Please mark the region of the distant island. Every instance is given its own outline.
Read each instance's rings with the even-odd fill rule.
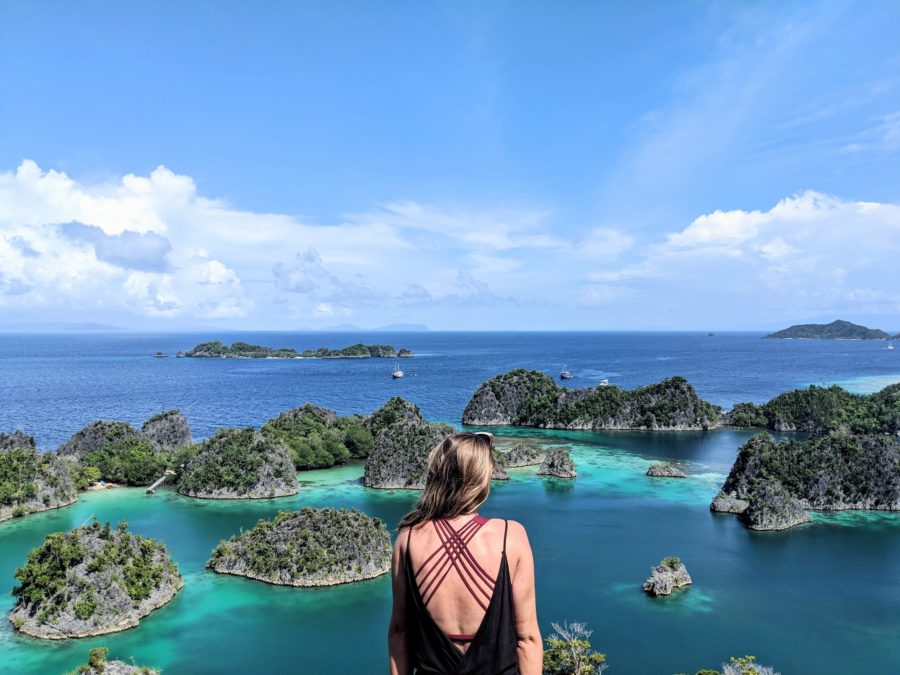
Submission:
[[[523,426],[553,429],[588,430],[705,430],[717,427],[722,409],[701,399],[684,377],[675,376],[657,383],[629,390],[601,385],[593,388],[573,389],[558,386],[554,379],[541,372],[519,369],[491,378],[478,387],[463,412],[462,424],[481,426],[496,425]]]
[[[272,521],[260,520],[255,527],[219,544],[213,552],[207,566],[219,573],[242,576],[273,584],[301,587],[327,586],[358,581],[379,576],[390,571],[392,547],[390,535],[382,522],[357,510],[306,507],[296,512],[280,511]]]
[[[827,324],[799,324],[767,335],[765,339],[827,339],[860,340],[887,339],[891,337],[888,333],[879,329],[873,329],[843,320],[836,320]]]
[[[320,348],[314,350],[308,349],[301,352],[291,348],[273,348],[241,342],[236,342],[229,346],[219,341],[212,341],[199,344],[189,351],[177,353],[177,357],[188,358],[318,358],[324,359],[357,358],[407,358],[415,355],[408,349],[402,348],[398,350],[394,346],[380,344],[368,345],[357,343],[340,349]]]

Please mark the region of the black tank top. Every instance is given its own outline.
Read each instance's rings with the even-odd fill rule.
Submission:
[[[466,544],[486,520],[476,516],[458,531],[443,521],[434,522],[451,566],[458,566],[454,561],[466,561],[470,568],[463,570],[456,568],[466,585],[486,611],[478,630],[471,638],[468,650],[464,654],[437,625],[428,610],[411,564],[409,549],[410,527],[408,534],[405,562],[406,573],[407,645],[410,666],[416,675],[518,675],[517,637],[512,599],[512,589],[506,551],[507,520],[505,524],[500,570],[489,594],[485,589],[490,587],[483,571],[468,551]],[[424,593],[429,599],[442,579],[434,578],[430,585],[423,580]],[[423,563],[423,567],[438,553],[439,549]],[[473,586],[477,589],[486,602],[481,601]]]

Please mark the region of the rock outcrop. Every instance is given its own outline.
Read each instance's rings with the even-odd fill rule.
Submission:
[[[647,470],[646,475],[652,477],[685,478],[687,475],[681,468],[675,465],[666,463],[652,464]]]
[[[810,518],[804,509],[800,501],[794,497],[779,482],[770,482],[755,489],[751,497],[748,508],[743,512],[742,516],[749,529],[767,531],[783,530],[797,525],[810,522]]]
[[[692,580],[685,566],[678,557],[667,557],[657,566],[652,568],[650,577],[643,583],[643,591],[655,596],[665,596],[670,594],[675,590],[692,584]]]
[[[704,430],[716,427],[722,409],[701,399],[684,377],[673,377],[658,383],[626,391],[616,386],[602,386],[586,389],[572,389],[561,387],[548,375],[535,371],[515,370],[492,378],[479,386],[464,410],[462,423],[473,425],[507,425],[559,429],[588,430]]]
[[[546,453],[535,446],[523,443],[517,443],[508,452],[502,453],[502,463],[507,468],[516,468],[542,464],[546,458]]]
[[[143,423],[140,434],[156,451],[168,451],[178,447],[188,446],[192,444],[192,437],[190,428],[183,414],[177,410],[171,410],[153,416]]]
[[[503,464],[495,459],[493,463],[493,467],[491,479],[494,480],[509,480],[510,477]]]
[[[69,532],[49,534],[43,544],[30,552],[27,563],[15,572],[19,585],[12,591],[19,601],[9,616],[13,626],[21,632],[41,639],[60,639],[86,637],[120,631],[136,626],[141,618],[168,602],[184,584],[177,567],[170,559],[164,545],[128,532],[126,524],[121,523],[117,529],[95,523]]]
[[[33,437],[20,434],[5,434],[8,447],[0,447],[0,522],[17,517],[70,505],[77,500],[77,494],[68,465],[53,453],[41,453],[34,448]]]
[[[140,434],[135,428],[126,422],[101,420],[92,423],[77,432],[64,444],[59,447],[57,451],[59,455],[68,458],[79,459],[92,452],[101,450],[108,445],[130,440],[140,440]]]
[[[745,512],[751,503],[747,500],[738,498],[734,493],[727,493],[721,490],[710,504],[710,509],[715,512],[737,514],[741,514]]]
[[[544,461],[541,465],[537,473],[541,475],[553,476],[559,478],[576,478],[577,475],[575,466],[567,450],[563,448],[554,448],[549,451]]]
[[[204,442],[196,455],[187,466],[178,481],[178,492],[186,496],[209,499],[257,499],[278,497],[297,494],[299,486],[293,463],[284,447],[279,443],[254,429],[224,429]]]
[[[714,510],[741,513],[752,529],[781,529],[808,521],[805,510],[836,510],[855,509],[900,511],[900,440],[886,435],[861,435],[835,434],[802,441],[777,441],[767,434],[759,434],[743,444],[721,492],[711,506]]]
[[[34,437],[27,434],[19,430],[12,432],[0,432],[0,450],[6,450],[18,448],[35,448],[36,446]]]
[[[383,523],[357,510],[317,509],[308,507],[296,512],[281,511],[272,521],[260,520],[254,528],[219,544],[213,552],[207,566],[217,572],[247,577],[274,584],[303,587],[336,585],[377,577],[390,571],[392,550],[391,538]]]
[[[75,670],[70,672],[70,675],[160,675],[160,671],[149,667],[130,664],[120,660],[107,660],[108,649],[101,647],[90,650],[88,662],[80,665]]]
[[[399,397],[390,400],[367,420],[367,426],[374,437],[374,446],[366,462],[364,483],[368,487],[388,489],[423,489],[425,482],[428,456],[431,450],[447,436],[453,433],[454,429],[450,425],[430,423],[424,420],[417,406]]]

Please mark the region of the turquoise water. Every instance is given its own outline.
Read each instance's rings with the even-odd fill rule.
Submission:
[[[580,473],[574,483],[536,477],[533,468],[513,470],[509,483],[498,483],[482,513],[524,522],[535,550],[539,617],[544,632],[554,621],[577,620],[589,623],[595,646],[608,653],[612,673],[667,675],[718,665],[730,655],[751,653],[787,674],[900,673],[900,514],[864,513],[814,514],[814,523],[781,533],[750,533],[734,518],[707,510],[748,433],[723,430],[709,433],[593,433],[504,430],[542,442],[570,446]],[[900,350],[886,351],[882,342],[762,340],[760,334],[698,333],[602,333],[214,334],[0,335],[0,430],[21,428],[35,435],[40,448],[54,448],[89,421],[102,418],[139,422],[159,410],[181,407],[199,439],[226,425],[259,425],[284,410],[310,401],[345,412],[370,412],[396,394],[414,401],[428,418],[458,424],[464,405],[480,381],[518,366],[556,373],[564,362],[575,375],[569,386],[590,386],[604,378],[628,387],[684,374],[706,399],[727,407],[738,401],[763,401],[783,391],[813,383],[837,383],[864,394],[900,380]],[[60,673],[85,660],[89,648],[105,644],[115,657],[163,667],[168,673],[378,673],[386,669],[385,630],[391,602],[388,577],[327,589],[282,588],[206,571],[204,565],[216,543],[283,509],[308,505],[357,507],[394,525],[416,498],[415,493],[367,490],[360,484],[362,465],[300,474],[302,489],[296,497],[254,502],[210,502],[185,499],[164,488],[153,498],[131,488],[88,494],[68,508],[0,524],[0,616],[11,610],[15,570],[47,533],[76,527],[92,518],[128,521],[134,531],[165,541],[187,582],[173,602],[144,619],[138,628],[89,640],[51,643],[20,636],[0,617],[0,673]],[[408,378],[391,380],[392,363],[379,360],[204,360],[151,358],[158,349],[171,354],[207,339],[238,340],[299,348],[381,342],[412,348],[418,356],[403,364]],[[682,556],[695,585],[666,599],[650,599],[639,590],[651,566],[667,555]],[[649,463],[663,459],[682,461],[691,476],[683,480],[651,479],[643,475]]]
[[[497,483],[482,514],[514,517],[526,525],[535,551],[540,621],[545,632],[554,620],[588,621],[595,645],[608,653],[613,672],[670,674],[719,663],[729,655],[752,653],[786,673],[900,672],[900,518],[895,514],[816,514],[815,523],[784,533],[750,533],[733,517],[710,513],[707,506],[724,478],[735,449],[749,435],[743,432],[637,433],[531,432],[520,435],[570,447],[580,472],[577,481],[537,478],[533,467],[512,470],[510,482]],[[94,516],[101,520],[127,520],[134,531],[166,541],[185,578],[185,586],[173,602],[144,619],[138,628],[89,640],[49,643],[21,636],[5,622],[0,629],[0,662],[4,673],[58,673],[83,661],[90,647],[105,645],[116,657],[159,666],[171,673],[272,672],[327,673],[383,673],[390,594],[389,577],[325,589],[282,588],[209,572],[203,567],[215,543],[278,511],[307,505],[356,507],[394,524],[416,498],[414,492],[369,490],[361,485],[362,464],[301,474],[301,493],[295,497],[249,502],[200,501],[182,497],[167,489],[151,497],[136,488],[85,494],[76,505],[0,525],[0,578],[11,589],[14,570],[46,533],[78,526]],[[682,556],[694,579],[694,586],[665,599],[649,599],[639,590],[650,566],[669,553]],[[691,477],[683,480],[652,479],[643,475],[649,464],[662,458],[683,461]],[[13,598],[3,593],[0,612],[9,612]]]

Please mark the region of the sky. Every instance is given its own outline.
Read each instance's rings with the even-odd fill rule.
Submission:
[[[134,330],[289,330],[412,323],[454,330],[759,330],[843,318],[886,329],[900,329],[900,39],[900,4],[893,2],[576,2],[429,1],[357,2],[35,2],[0,0],[0,328],[90,322]]]

